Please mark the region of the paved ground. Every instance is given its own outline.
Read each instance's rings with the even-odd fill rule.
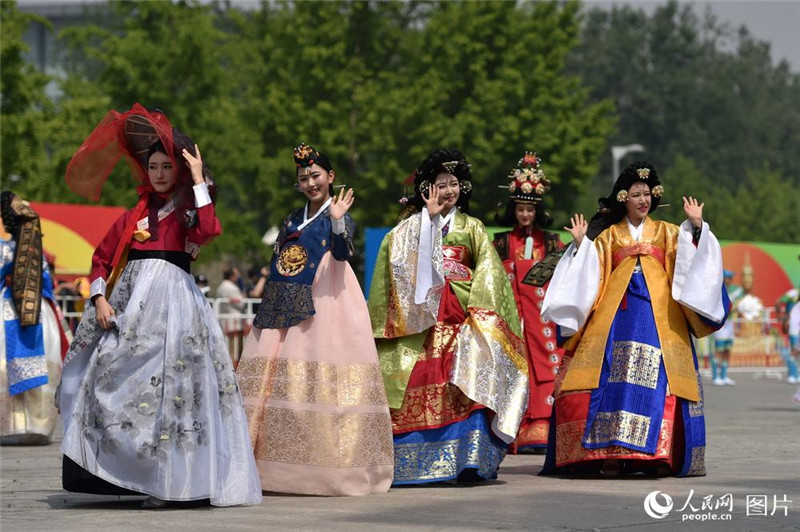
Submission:
[[[621,530],[800,530],[800,408],[789,401],[797,387],[747,371],[731,374],[739,383],[734,387],[706,386],[706,415],[709,440],[706,459],[708,476],[690,479],[629,477],[614,479],[591,478],[571,479],[537,476],[544,459],[540,456],[509,456],[504,462],[497,481],[475,487],[396,488],[386,494],[360,498],[331,498],[267,495],[260,507],[176,509],[145,511],[139,509],[141,498],[84,495],[64,492],[60,486],[60,457],[57,444],[47,447],[3,447],[0,464],[0,528],[5,532],[116,530],[122,531],[287,530],[365,531],[380,530]],[[661,519],[652,518],[644,511],[644,498],[655,490],[671,496],[674,508]],[[732,509],[720,505],[726,494],[732,494]],[[657,495],[655,509],[666,504],[665,495]],[[748,514],[748,495],[752,504],[766,499],[766,508],[750,505]],[[704,497],[711,503],[712,510],[703,509]]]

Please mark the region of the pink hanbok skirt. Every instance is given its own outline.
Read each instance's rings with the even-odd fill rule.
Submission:
[[[393,477],[393,450],[391,420],[366,303],[357,279],[348,262],[334,260],[328,251],[320,263],[312,287],[315,315],[294,326],[280,329],[251,329],[237,371],[263,491],[314,495],[341,496],[364,495],[388,491]]]

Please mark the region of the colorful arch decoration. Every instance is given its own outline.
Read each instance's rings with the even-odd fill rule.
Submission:
[[[31,206],[40,215],[43,237],[43,246],[46,253],[55,259],[56,276],[60,279],[72,280],[78,277],[88,275],[91,268],[91,258],[94,250],[113,223],[126,211],[123,207],[118,207],[31,202]]]

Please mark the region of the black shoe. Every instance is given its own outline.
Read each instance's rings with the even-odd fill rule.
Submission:
[[[160,499],[154,496],[150,496],[143,502],[141,508],[149,510],[160,509],[166,508],[169,504],[168,501]]]
[[[486,479],[479,475],[477,469],[473,468],[468,468],[459,473],[457,480],[457,484],[473,484],[486,481]]]

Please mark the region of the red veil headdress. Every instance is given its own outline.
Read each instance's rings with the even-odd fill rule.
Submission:
[[[136,223],[147,211],[150,196],[153,191],[147,172],[147,153],[152,144],[160,140],[176,168],[184,168],[176,160],[173,128],[166,115],[157,110],[149,111],[137,102],[125,113],[110,110],[80,147],[68,165],[65,180],[70,189],[82,196],[93,201],[99,201],[104,184],[121,157],[125,156],[133,174],[139,182],[137,190],[140,197],[115,252],[112,263],[114,270],[108,282],[108,292],[113,287],[113,283],[126,261],[127,250],[136,227]]]
[[[147,153],[151,145],[160,139],[169,155],[176,163],[174,155],[173,128],[166,115],[159,111],[149,111],[137,102],[128,112],[120,113],[114,110],[109,111],[84,142],[72,158],[67,168],[65,180],[72,191],[92,201],[99,201],[104,183],[122,156],[126,157],[132,172],[142,186],[149,187],[147,172]]]

